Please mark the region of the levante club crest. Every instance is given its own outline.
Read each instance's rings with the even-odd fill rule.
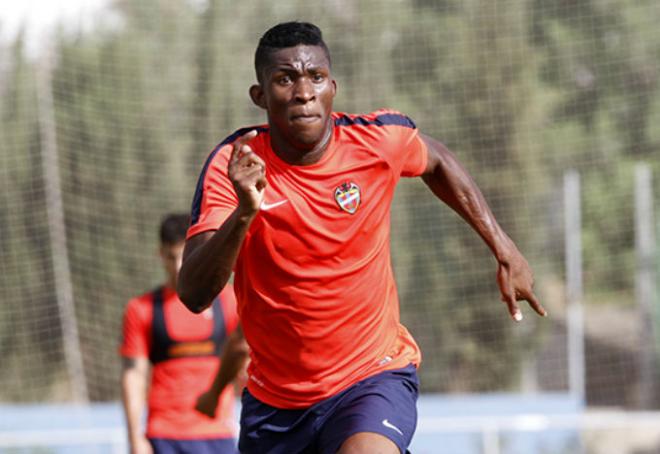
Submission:
[[[357,210],[361,201],[361,197],[360,188],[354,183],[349,181],[344,183],[343,183],[335,189],[334,196],[336,201],[340,208],[350,214],[354,214]]]

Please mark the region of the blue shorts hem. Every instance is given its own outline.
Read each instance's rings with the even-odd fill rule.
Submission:
[[[272,407],[257,400],[248,391],[244,389],[239,447],[243,453],[269,453],[296,454],[308,452],[335,453],[346,439],[358,433],[369,432],[381,435],[392,441],[404,454],[411,441],[417,424],[417,413],[416,404],[419,386],[415,366],[411,365],[404,368],[385,371],[360,381],[339,393],[306,409],[296,410],[285,410]]]

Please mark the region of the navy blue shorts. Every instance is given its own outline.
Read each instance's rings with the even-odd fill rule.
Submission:
[[[236,442],[235,438],[211,439],[181,440],[158,438],[150,438],[149,440],[152,446],[154,454],[238,454]]]
[[[242,396],[241,429],[239,440],[240,452],[246,454],[335,454],[347,438],[359,432],[371,432],[380,434],[392,440],[404,454],[412,439],[417,423],[417,403],[419,385],[415,366],[410,365],[405,368],[383,372],[361,381],[339,393],[306,409],[294,410],[279,409],[260,402],[245,389]]]

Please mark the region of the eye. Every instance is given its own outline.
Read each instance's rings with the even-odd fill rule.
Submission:
[[[288,75],[283,75],[277,78],[277,83],[281,85],[287,85],[291,83],[292,81],[291,77]]]
[[[312,76],[312,78],[313,82],[318,83],[322,82],[325,80],[325,76],[323,74],[319,73],[314,73]]]

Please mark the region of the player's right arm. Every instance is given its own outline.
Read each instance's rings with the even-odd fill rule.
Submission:
[[[209,306],[215,297],[225,286],[230,276],[247,232],[258,211],[263,198],[266,184],[264,161],[251,150],[247,143],[257,135],[255,130],[240,137],[233,145],[228,164],[228,176],[237,195],[238,205],[234,211],[216,231],[203,232],[186,240],[181,268],[178,275],[177,291],[181,300],[191,312],[199,313]]]
[[[122,357],[122,373],[121,377],[122,399],[126,420],[129,444],[131,454],[152,454],[151,446],[144,434],[141,425],[146,403],[147,381],[148,377],[149,365],[148,359],[144,357]]]

